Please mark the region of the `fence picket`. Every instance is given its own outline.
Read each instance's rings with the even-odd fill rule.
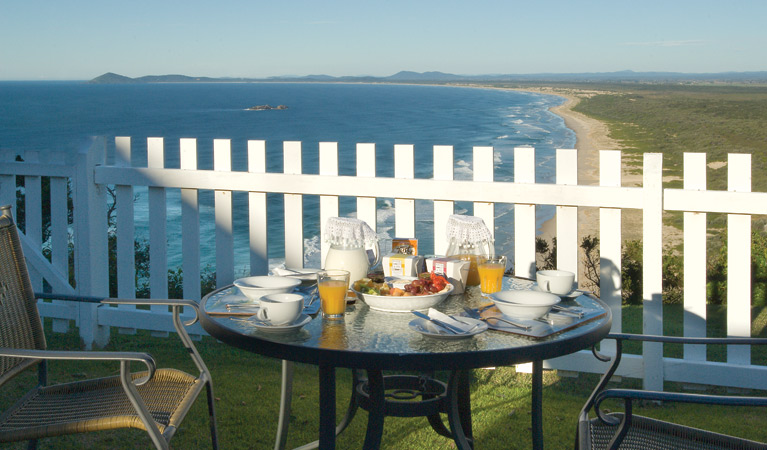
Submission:
[[[707,261],[706,250],[706,213],[692,212],[684,212],[684,293],[684,336],[693,337],[705,337],[707,312],[706,307],[706,265]],[[689,153],[684,155],[684,190],[706,190],[706,155],[702,153]],[[706,361],[706,346],[686,344],[684,348],[684,359]]]
[[[751,336],[751,216],[745,215],[729,214],[727,218],[727,322],[727,336]],[[745,154],[730,154],[728,158],[728,191],[745,192],[751,192],[751,155]],[[731,363],[750,364],[751,358],[750,346],[731,346],[736,348],[728,348],[727,361]]]
[[[249,207],[249,227],[250,275],[266,275],[268,271],[268,258],[267,245],[268,241],[267,218],[267,198],[265,192],[250,191],[248,195]],[[266,148],[265,141],[259,140],[250,140],[248,144],[248,173],[262,174],[266,172]]]
[[[182,254],[183,292],[184,298],[196,300],[201,298],[201,275],[200,264],[201,260],[200,239],[200,225],[199,192],[195,189],[180,189],[182,221]],[[192,138],[180,139],[180,170],[196,170],[198,157],[197,140]]]
[[[578,231],[578,208],[570,206],[556,206],[556,212],[555,219],[556,223],[557,255],[557,269],[566,270],[576,274],[576,280],[579,280],[580,276],[578,256],[579,252]],[[578,184],[577,160],[578,156],[576,149],[556,149],[556,183],[571,186]]]
[[[408,198],[395,198],[395,237],[399,237],[408,238],[415,237],[415,200]],[[414,145],[395,145],[394,150],[394,175],[396,179],[414,179]]]
[[[450,215],[454,214],[454,202],[446,200],[436,200],[434,203],[434,254],[439,255],[445,255],[448,247],[446,228],[446,224]],[[454,174],[454,167],[453,146],[434,146],[433,161],[434,172],[433,177],[436,180],[453,180]]]

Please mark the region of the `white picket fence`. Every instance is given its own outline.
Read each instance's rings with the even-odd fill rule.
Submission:
[[[749,336],[751,324],[750,302],[751,216],[767,214],[767,193],[752,193],[750,155],[729,155],[729,191],[715,191],[706,189],[706,154],[696,153],[684,155],[684,189],[662,188],[662,154],[644,154],[642,187],[621,187],[621,151],[600,151],[600,185],[578,185],[576,149],[559,149],[556,153],[556,184],[535,183],[535,150],[526,146],[514,149],[514,182],[493,181],[493,147],[474,147],[472,165],[473,181],[454,180],[452,146],[433,147],[433,176],[429,179],[415,178],[413,145],[394,145],[394,177],[376,177],[376,152],[376,144],[356,144],[356,176],[339,175],[339,155],[337,143],[319,143],[319,174],[302,174],[302,143],[283,142],[283,173],[267,173],[265,141],[247,141],[247,168],[232,169],[232,141],[223,139],[213,141],[213,170],[198,170],[197,139],[179,140],[179,168],[164,168],[165,148],[163,137],[147,139],[147,166],[131,166],[131,138],[118,136],[114,142],[114,162],[107,163],[107,142],[99,137],[76,155],[30,152],[20,155],[25,162],[15,162],[15,151],[0,152],[0,203],[15,205],[16,177],[23,177],[26,226],[22,241],[36,290],[42,290],[44,278],[55,292],[99,296],[108,295],[107,209],[109,204],[107,186],[116,187],[117,279],[119,297],[135,296],[135,188],[147,189],[150,259],[150,288],[152,297],[167,297],[168,248],[181,248],[185,298],[200,299],[201,242],[215,241],[216,284],[223,287],[235,279],[232,193],[247,192],[250,274],[266,274],[269,258],[284,257],[287,266],[296,267],[304,264],[303,196],[320,196],[319,223],[339,214],[339,197],[356,197],[356,216],[374,226],[377,222],[376,198],[394,198],[395,236],[416,236],[416,200],[433,201],[434,248],[447,248],[443,228],[457,201],[473,202],[473,212],[495,231],[495,204],[514,204],[514,266],[516,275],[531,276],[535,269],[536,205],[556,206],[557,265],[561,269],[579,272],[578,207],[599,207],[601,296],[613,312],[613,332],[621,331],[621,212],[625,209],[641,209],[643,232],[643,329],[645,334],[662,334],[662,215],[664,211],[684,211],[684,336],[706,336],[706,213],[728,213],[728,288],[727,329],[730,336]],[[642,356],[625,356],[620,375],[641,378],[648,387],[661,388],[664,380],[748,388],[767,389],[767,367],[751,363],[750,348],[729,349],[726,363],[706,361],[706,353],[695,345],[684,348],[684,358],[663,358],[661,344],[645,344]],[[145,328],[159,334],[172,331],[164,317],[169,311],[161,307],[148,311],[126,306],[107,307],[56,301],[39,303],[41,314],[54,320],[54,330],[63,331],[73,320],[87,345],[107,343],[111,327],[125,332]],[[604,368],[586,351],[547,362],[548,367],[585,372],[600,372]],[[173,189],[181,189],[181,242],[167,242],[166,222],[180,219],[168,216],[167,192]],[[214,192],[215,235],[201,234],[199,193],[204,191]],[[267,223],[271,221],[281,221],[285,226],[284,255],[268,255]],[[284,195],[284,217],[268,216],[267,193]],[[51,210],[51,237],[42,242],[42,209],[49,202]],[[42,199],[41,177],[50,177],[51,199]],[[74,203],[73,223],[67,223],[67,185]],[[74,250],[74,274],[69,274],[68,255],[70,243]],[[50,249],[50,261],[40,251],[45,246]],[[611,346],[606,342],[601,350],[610,354]]]

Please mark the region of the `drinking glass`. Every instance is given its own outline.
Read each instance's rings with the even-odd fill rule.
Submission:
[[[480,261],[477,268],[480,280],[480,286],[482,294],[492,294],[502,290],[502,286],[503,276],[505,272],[507,261],[506,256],[491,256]]]
[[[334,270],[325,270],[318,272],[318,287],[320,300],[320,304],[323,317],[333,319],[343,318],[344,313],[346,306],[346,295],[349,288],[350,276],[350,272],[345,270]]]

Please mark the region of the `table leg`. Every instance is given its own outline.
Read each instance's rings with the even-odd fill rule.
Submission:
[[[335,367],[320,362],[319,367],[319,384],[320,388],[319,397],[320,421],[319,440],[319,450],[335,450],[336,406],[336,390]]]
[[[469,371],[460,370],[452,372],[448,384],[447,398],[448,400],[448,409],[447,414],[451,432],[457,448],[460,450],[469,450],[473,448],[473,434],[471,428],[471,411],[470,398]]]
[[[281,385],[280,406],[277,433],[274,450],[284,450],[287,439],[290,418],[293,380],[294,365],[292,361],[282,360],[282,376]]]
[[[542,373],[543,375],[542,361],[532,361],[532,395],[531,416],[532,426],[531,430],[532,434],[532,446],[534,450],[543,450],[542,412]]]
[[[368,424],[363,449],[379,449],[381,444],[385,414],[385,389],[383,376],[381,370],[367,370],[370,405],[368,420]]]

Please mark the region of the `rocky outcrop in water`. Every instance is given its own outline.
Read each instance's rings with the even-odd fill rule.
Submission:
[[[288,107],[284,105],[279,105],[275,107],[271,107],[273,106],[266,104],[268,105],[259,105],[247,108],[247,110],[253,111],[274,110],[284,110],[288,109]]]

